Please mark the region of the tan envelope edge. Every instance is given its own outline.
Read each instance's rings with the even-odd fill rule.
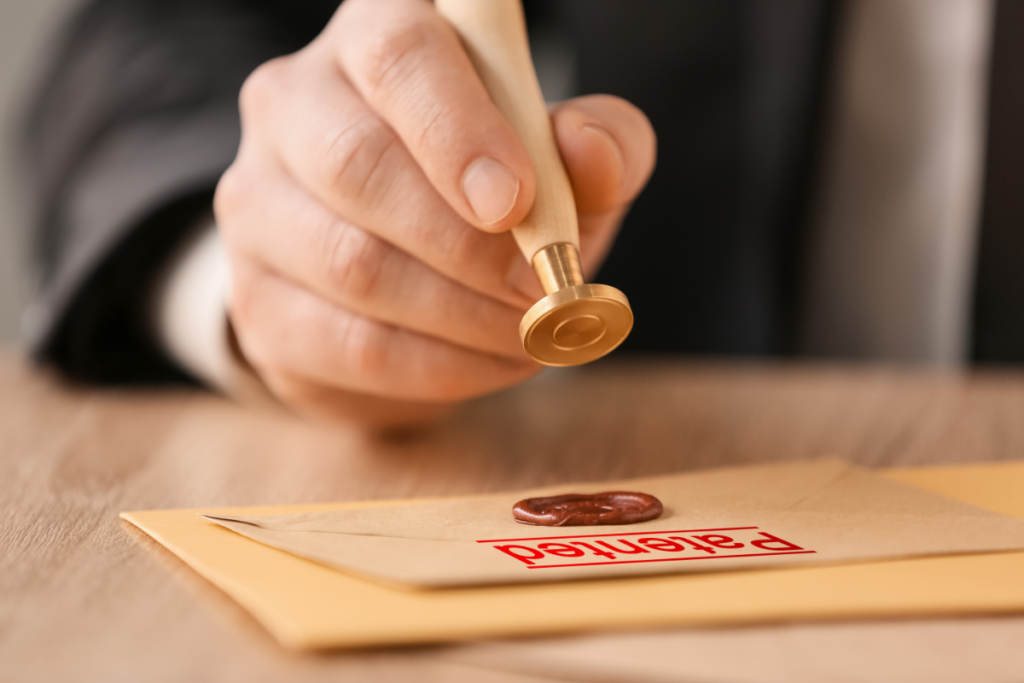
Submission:
[[[418,592],[382,587],[244,538],[197,516],[199,512],[218,514],[276,514],[395,504],[397,501],[368,503],[135,512],[121,514],[242,605],[285,646],[298,650],[406,644],[594,630],[716,625],[797,620],[820,620],[1023,612],[1024,604],[1024,552],[914,559],[839,566],[795,568],[553,584]],[[893,470],[888,474],[897,480],[1008,515],[1024,519],[1024,462]]]

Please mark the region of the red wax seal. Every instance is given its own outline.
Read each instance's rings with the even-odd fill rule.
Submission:
[[[648,494],[636,492],[613,491],[593,494],[566,494],[555,496],[530,498],[517,502],[513,508],[513,515],[517,522],[530,525],[555,526],[624,525],[657,519],[663,513],[663,504],[656,498]]]

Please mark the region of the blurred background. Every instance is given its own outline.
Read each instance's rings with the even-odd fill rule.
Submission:
[[[28,223],[31,219],[30,208],[24,200],[23,180],[20,176],[17,143],[18,130],[33,82],[45,66],[55,36],[70,11],[82,0],[0,0],[0,343],[9,345],[20,340],[20,320],[34,289],[28,239]],[[532,37],[543,88],[549,99],[562,99],[573,94],[572,54],[565,54],[565,47],[545,34]]]
[[[69,10],[79,0],[0,0],[0,343],[11,344],[19,340],[19,319],[32,291],[31,269],[29,259],[27,235],[28,208],[22,200],[23,192],[17,166],[17,128],[24,111],[24,103],[33,78],[44,65],[50,40]]]

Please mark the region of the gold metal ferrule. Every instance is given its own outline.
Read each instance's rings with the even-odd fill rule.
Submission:
[[[532,260],[532,265],[535,272],[545,293],[550,294],[563,289],[584,283],[580,254],[576,246],[570,243],[558,243],[549,245],[535,254]]]
[[[520,325],[520,333],[524,348],[531,357],[544,364],[554,366],[570,366],[589,362],[608,354],[625,339],[632,327],[633,315],[625,295],[615,288],[599,284],[588,284],[584,282],[579,252],[575,245],[568,243],[558,243],[547,246],[532,257],[532,265],[546,295],[527,311]]]

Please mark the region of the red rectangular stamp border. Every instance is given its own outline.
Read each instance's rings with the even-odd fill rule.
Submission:
[[[710,556],[704,556],[631,560],[551,565],[532,565],[525,568],[530,569],[561,568],[606,565],[613,565],[633,563],[667,562],[693,560],[708,560],[782,555],[805,554],[817,554],[812,550],[801,550],[799,551],[780,551],[764,553]]]
[[[755,526],[746,526],[744,527],[714,528],[704,529],[675,530],[655,531],[650,530],[637,532],[615,533],[544,537],[522,538],[488,539],[475,541],[478,543],[493,543],[515,541],[543,541],[574,538],[583,538],[606,537],[613,536],[617,537],[639,535],[660,535],[674,533],[689,533],[719,531],[729,531],[759,529]]]

